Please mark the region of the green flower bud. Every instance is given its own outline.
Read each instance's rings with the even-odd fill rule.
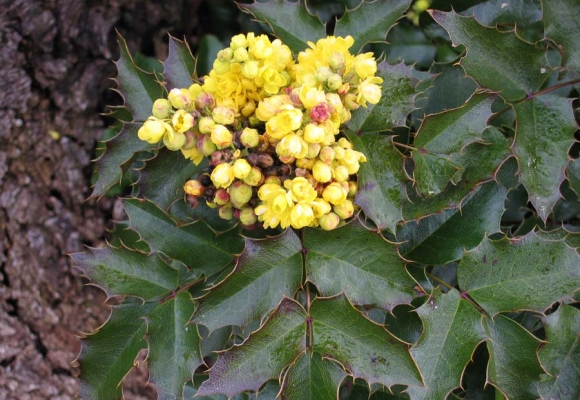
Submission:
[[[217,147],[221,149],[231,146],[233,142],[233,135],[228,128],[221,124],[217,124],[212,127],[211,132],[211,140]]]
[[[356,194],[358,190],[358,183],[355,181],[348,181],[348,197],[354,197]]]
[[[340,166],[335,167],[333,171],[334,173],[334,179],[339,182],[342,182],[347,181],[350,175],[349,170],[346,166],[342,165],[338,165]]]
[[[346,60],[343,54],[337,51],[334,51],[329,58],[328,62],[329,68],[330,66],[331,71],[341,75],[344,73],[345,66],[346,64]]]
[[[197,148],[199,152],[208,157],[212,155],[213,153],[217,151],[217,147],[216,146],[212,141],[210,135],[202,135],[198,138],[197,143]]]
[[[252,166],[250,173],[244,178],[243,179],[244,183],[245,183],[251,186],[257,186],[261,185],[264,181],[264,176],[260,168],[256,166],[254,166],[253,168]]]
[[[240,222],[244,225],[252,225],[257,222],[257,217],[252,207],[246,206],[247,207],[243,207],[240,211],[240,216],[239,214]]]
[[[235,161],[233,165],[234,172],[234,176],[238,179],[243,179],[247,177],[250,173],[252,169],[252,166],[245,160],[247,159],[240,158]]]
[[[226,189],[221,188],[216,190],[214,197],[214,204],[218,205],[219,206],[223,206],[229,203],[230,198],[228,193]]]
[[[333,206],[333,211],[342,219],[347,219],[351,217],[354,213],[354,206],[353,204],[349,199],[345,200],[341,203]]]
[[[215,104],[215,100],[214,96],[210,93],[204,92],[200,92],[195,98],[195,108],[201,112],[205,112],[207,110],[211,110],[214,108]]]
[[[153,116],[159,119],[165,119],[169,117],[170,113],[171,110],[172,112],[172,106],[170,101],[166,99],[162,98],[161,99],[157,99],[154,103],[152,108],[152,112]]]
[[[247,148],[253,148],[258,146],[259,142],[259,134],[257,130],[256,129],[245,127],[240,136],[240,140],[243,145]]]
[[[233,61],[238,62],[243,62],[247,60],[249,58],[247,50],[244,48],[239,48],[235,50],[234,49],[233,57]]]
[[[327,67],[319,67],[316,71],[314,76],[316,80],[322,83],[325,83],[330,75],[332,75],[332,71]]]
[[[233,59],[234,51],[230,48],[226,48],[219,51],[218,51],[217,55],[217,59],[221,62],[228,62],[232,60]]]
[[[339,225],[340,221],[340,217],[334,213],[332,212],[331,212],[321,217],[319,220],[320,227],[324,230],[329,231],[334,229]]]
[[[333,91],[337,91],[341,88],[343,84],[341,76],[337,74],[331,74],[333,75],[329,76],[326,83],[329,90]]]
[[[216,124],[212,117],[203,117],[199,119],[198,126],[199,131],[203,134],[210,134],[212,129],[215,125]]]
[[[343,98],[344,106],[349,110],[354,110],[359,109],[360,105],[356,100],[356,95],[353,93],[349,93]]]
[[[230,220],[232,219],[234,215],[234,211],[232,206],[230,205],[224,205],[226,206],[219,207],[218,212],[219,217],[222,219],[226,220]]]
[[[244,62],[244,63],[242,67],[242,75],[246,78],[251,80],[256,78],[258,76],[259,72],[259,63],[256,61],[251,60]]]
[[[172,129],[168,129],[163,137],[163,142],[168,149],[174,151],[181,149],[186,142],[186,138],[184,134],[179,132],[176,132]]]
[[[239,48],[243,48],[247,47],[247,39],[245,35],[243,34],[240,34],[233,36],[230,42],[230,47],[234,50],[238,49]]]
[[[219,75],[225,74],[225,73],[229,72],[229,71],[231,67],[229,61],[222,61],[218,59],[216,59],[213,64],[213,68],[215,72]]]
[[[181,89],[175,88],[170,91],[168,95],[168,100],[172,103],[173,108],[178,109],[190,109],[193,103],[193,99],[188,89]]]
[[[253,193],[252,187],[248,185],[241,181],[236,181],[228,187],[228,192],[230,196],[230,201],[236,208],[240,209],[249,202],[252,197]]]

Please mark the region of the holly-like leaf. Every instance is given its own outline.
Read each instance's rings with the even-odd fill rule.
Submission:
[[[193,84],[193,78],[195,74],[196,62],[195,58],[192,56],[191,51],[187,42],[179,40],[170,35],[169,36],[168,55],[167,59],[163,62],[163,74],[167,89],[170,90],[174,88],[187,88]]]
[[[149,346],[148,364],[151,376],[151,381],[155,384],[160,400],[182,398],[184,384],[190,380],[195,369],[202,364],[199,335],[196,326],[187,324],[194,310],[194,303],[190,294],[186,291],[181,291],[173,298],[157,306],[149,315],[149,325],[147,334]]]
[[[562,400],[572,400],[580,398],[580,310],[566,304],[561,304],[557,311],[542,319],[546,332],[547,342],[539,353],[540,363],[548,374],[541,381],[538,387],[540,395],[543,400],[555,399]]]
[[[209,379],[204,381],[197,392],[198,396],[218,394],[222,393],[230,397],[245,390],[257,391],[263,383],[270,379],[276,379],[284,367],[292,362],[306,347],[306,322],[306,313],[302,306],[293,300],[285,297],[276,310],[258,331],[254,332],[242,345],[236,346],[220,355],[216,363],[209,371]]]
[[[313,321],[313,350],[319,352],[324,356],[335,360],[342,364],[353,377],[365,379],[369,384],[379,383],[389,387],[395,384],[416,385],[422,385],[421,378],[405,344],[399,341],[382,327],[366,319],[362,314],[355,310],[344,294],[333,298],[318,299],[311,304],[310,315]]]
[[[151,308],[150,303],[143,307],[139,302],[114,306],[109,319],[100,329],[83,340],[81,350],[78,359],[81,371],[80,378],[81,383],[79,393],[80,398],[110,400],[117,399],[122,397],[120,384],[124,377],[133,366],[134,361],[139,351],[148,346],[144,338],[146,331],[146,323],[143,318]]]
[[[542,220],[546,220],[553,207],[560,197],[559,187],[564,179],[564,171],[568,161],[567,157],[568,151],[574,141],[573,134],[577,129],[572,106],[572,99],[567,99],[557,96],[548,94],[535,97],[531,100],[514,104],[517,120],[516,136],[513,151],[518,159],[521,172],[521,181],[529,193],[529,198]]]
[[[423,121],[415,139],[414,145],[419,149],[412,152],[412,157],[415,162],[415,169],[413,173],[418,192],[430,196],[438,194],[444,190],[448,182],[452,180],[459,167],[456,161],[466,146],[472,143],[482,140],[482,133],[487,125],[487,121],[491,115],[492,98],[487,94],[476,94],[462,107],[435,115],[429,115]]]
[[[510,0],[510,3],[503,0],[491,0],[474,6],[461,13],[464,15],[474,15],[477,21],[482,24],[488,26],[495,26],[499,24],[508,24],[515,25],[519,28],[525,27],[535,23],[541,21],[542,17],[542,8],[540,0]]]
[[[240,256],[236,269],[223,282],[211,288],[209,293],[203,298],[193,317],[193,322],[204,325],[211,331],[226,325],[232,325],[245,326],[250,322],[263,317],[278,305],[283,296],[292,297],[301,283],[303,268],[300,240],[293,230],[289,229],[277,237],[260,240],[254,240],[247,238],[244,252]]]
[[[315,229],[307,229],[304,233],[304,245],[308,250],[306,257],[306,267],[307,279],[316,285],[322,296],[333,296],[344,292],[353,304],[375,306],[391,310],[398,304],[408,303],[412,300],[414,281],[405,269],[405,264],[396,252],[396,245],[387,241],[377,233],[366,229],[357,223],[352,222],[346,226],[327,232]]]
[[[545,30],[544,35],[559,45],[564,55],[565,63],[567,67],[580,73],[580,44],[577,39],[578,33],[580,26],[580,8],[578,4],[575,0],[542,0],[542,7],[544,15]]]
[[[74,261],[87,277],[103,288],[109,297],[117,295],[124,295],[137,296],[145,300],[152,299],[167,294],[178,287],[178,272],[169,266],[155,254],[148,255],[122,247],[118,248],[109,246],[104,248],[89,248],[85,253],[77,253],[72,255]]]
[[[285,0],[269,0],[268,2],[262,3],[256,1],[251,4],[246,4],[238,3],[238,7],[243,11],[250,14],[258,21],[267,23],[271,28],[274,34],[295,53],[305,50],[308,46],[307,42],[311,41],[316,43],[317,40],[326,36],[325,27],[318,18],[310,13],[302,0],[298,2],[292,2]]]
[[[404,158],[400,152],[394,147],[392,136],[385,136],[377,133],[373,134],[366,134],[359,136],[347,131],[347,135],[357,150],[366,155],[367,162],[361,164],[358,174],[358,190],[355,203],[361,207],[367,217],[375,223],[379,229],[387,229],[394,231],[398,222],[402,220],[401,208],[406,197],[405,184],[408,180],[403,170]]]
[[[462,44],[466,46],[467,52],[461,61],[461,64],[470,76],[481,86],[500,93],[507,101],[522,99],[529,93],[537,91],[548,76],[549,66],[543,50],[535,48],[532,44],[523,41],[513,32],[503,33],[494,28],[485,27],[477,23],[474,18],[460,16],[454,12],[447,13],[435,10],[429,11],[435,21],[445,28],[449,34],[454,46]]]
[[[580,197],[580,157],[579,159],[571,160],[568,165],[566,169],[566,176],[569,182],[571,189]]]
[[[385,58],[389,63],[394,64],[402,61],[408,64],[415,64],[418,69],[428,69],[433,62],[436,55],[437,48],[427,37],[421,28],[417,26],[406,24],[396,24],[389,32],[386,39],[386,43],[381,43],[380,47],[376,45],[380,50],[384,50]],[[381,53],[376,48],[372,48],[376,55]]]
[[[461,289],[468,292],[470,297],[492,315],[500,312],[522,310],[530,310],[542,312],[554,302],[564,298],[570,298],[580,285],[580,257],[574,249],[568,246],[564,239],[556,240],[547,240],[531,231],[525,238],[493,240],[487,238],[476,248],[464,255],[459,266],[458,281]]]
[[[414,98],[417,93],[416,88],[419,81],[413,75],[413,69],[407,66],[403,63],[396,65],[391,65],[384,61],[378,64],[378,70],[376,76],[381,77],[384,83],[381,84],[382,96],[378,104],[367,104],[367,107],[361,107],[352,112],[352,118],[346,125],[351,131],[362,131],[366,132],[381,131],[387,130],[397,126],[405,126],[408,114],[416,108],[414,104]],[[377,1],[376,4],[384,4]]]
[[[409,0],[396,0],[367,2],[363,0],[355,9],[350,10],[346,10],[342,18],[337,21],[334,31],[334,36],[346,37],[350,35],[356,40],[350,50],[352,54],[357,54],[366,43],[384,41],[387,33],[408,7],[411,1]]]
[[[131,228],[138,232],[143,241],[148,243],[153,251],[163,253],[169,257],[179,260],[190,267],[202,271],[206,276],[210,276],[218,272],[231,262],[234,254],[240,253],[243,248],[243,241],[236,231],[230,231],[218,236],[202,221],[180,226],[177,225],[173,219],[154,204],[146,200],[128,199],[124,201],[125,210],[129,216]]]
[[[487,346],[490,356],[487,372],[488,382],[492,384],[511,400],[523,400],[536,399],[538,394],[536,386],[539,376],[543,371],[539,363],[537,352],[540,341],[519,324],[511,319],[502,315],[497,315],[493,320],[487,317],[483,318],[483,327],[488,337]]]
[[[466,365],[471,359],[474,351],[478,344],[484,340],[485,336],[481,324],[482,315],[467,301],[461,298],[460,293],[454,289],[443,295],[438,289],[432,294],[432,298],[417,310],[424,326],[424,331],[418,343],[411,348],[411,354],[419,367],[425,383],[425,388],[410,388],[411,399],[445,399],[451,390],[461,385],[462,374]]]
[[[338,397],[338,389],[341,383],[347,375],[343,369],[337,364],[327,359],[322,358],[320,354],[316,352],[312,353],[307,350],[289,368],[284,377],[281,390],[281,398],[288,400],[309,400],[334,399]]]
[[[442,265],[461,258],[465,249],[473,248],[479,244],[485,235],[500,231],[500,221],[507,189],[496,182],[487,182],[477,188],[474,192],[464,199],[459,208],[448,209],[439,214],[435,214],[419,220],[409,222],[396,232],[396,240],[403,243],[400,247],[400,252],[406,259],[430,265]]]

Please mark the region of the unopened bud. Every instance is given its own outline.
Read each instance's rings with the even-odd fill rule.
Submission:
[[[330,75],[332,75],[332,71],[327,67],[319,67],[316,71],[314,77],[315,75],[315,78],[318,82],[325,83]]]
[[[345,96],[343,100],[344,102],[344,106],[349,110],[354,110],[359,109],[360,105],[356,100],[356,96],[354,93],[350,93]]]
[[[313,159],[317,157],[318,156],[322,146],[321,145],[320,143],[308,143],[308,151],[306,157],[309,158]]]
[[[202,196],[205,190],[205,187],[197,180],[189,180],[185,183],[184,188],[184,192],[189,195],[198,197]]]
[[[300,169],[303,169],[312,170],[313,167],[316,161],[316,159],[310,158],[303,158],[301,159],[297,159],[296,162],[296,167]],[[298,171],[294,171],[297,173],[298,175]]]
[[[246,61],[245,61],[242,67],[242,75],[246,78],[251,80],[254,79],[258,76],[259,70],[259,64],[257,61],[250,60]]]
[[[161,99],[157,99],[154,103],[152,108],[152,112],[153,116],[159,119],[164,119],[168,118],[172,109],[172,106],[170,101],[166,99],[162,98]]]
[[[232,219],[234,215],[234,211],[232,206],[230,205],[225,205],[218,208],[218,214],[220,218],[226,220],[230,220]]]
[[[358,190],[358,183],[355,181],[348,181],[348,197],[354,197],[356,194]]]
[[[188,131],[184,133],[184,134],[186,138],[186,141],[182,148],[183,149],[188,150],[193,148],[196,147],[197,143],[197,136],[194,132],[190,131]]]
[[[244,48],[239,48],[233,51],[233,61],[238,62],[243,62],[247,60],[249,58],[247,50]]]
[[[255,166],[254,165],[251,169],[249,174],[244,178],[243,179],[244,183],[245,183],[251,186],[258,186],[264,182],[264,176],[260,168]]]
[[[333,74],[327,78],[326,84],[329,90],[333,91],[337,91],[341,89],[343,84],[341,76],[337,74]]]
[[[245,159],[241,158],[235,161],[233,165],[234,172],[234,176],[238,179],[243,179],[247,177],[250,173],[252,169],[252,167]]]
[[[257,130],[252,128],[244,128],[240,136],[240,140],[243,146],[247,148],[253,148],[258,146],[259,142],[259,134]]]
[[[340,221],[340,217],[334,213],[332,212],[331,212],[321,217],[319,220],[320,227],[324,230],[329,231],[334,229],[339,225]]]
[[[225,125],[229,125],[233,123],[235,118],[235,111],[230,108],[222,106],[217,106],[212,111],[212,117],[214,121],[218,124]]]
[[[230,201],[236,208],[240,209],[249,202],[253,194],[253,190],[252,187],[246,184],[241,181],[236,181],[228,188],[228,192],[230,196]]]
[[[331,164],[335,157],[335,152],[332,147],[328,146],[326,146],[321,149],[319,154],[318,156],[321,161],[326,164]]]
[[[205,112],[209,110],[212,110],[215,106],[215,100],[214,96],[210,93],[205,92],[201,92],[195,99],[195,108],[201,112]]]
[[[267,168],[273,165],[274,161],[272,157],[268,154],[264,153],[260,154],[259,154],[257,158],[256,165],[263,168]]]
[[[343,54],[337,51],[336,51],[331,54],[331,55],[328,60],[328,64],[330,68],[331,71],[340,75],[344,74],[346,60]]]
[[[233,135],[228,128],[223,125],[217,124],[212,127],[211,132],[211,139],[214,144],[220,149],[231,146],[233,142]]]
[[[205,156],[211,156],[217,151],[217,147],[216,146],[212,141],[210,135],[202,135],[198,138],[197,143],[197,149]]]
[[[173,108],[178,109],[188,109],[192,107],[193,99],[188,89],[183,89],[175,88],[170,91],[168,95],[168,100],[172,103]]]
[[[347,181],[350,175],[349,171],[347,167],[343,165],[340,165],[334,168],[334,179],[339,182],[342,182]]]
[[[243,48],[247,47],[247,39],[245,35],[243,34],[240,34],[233,36],[230,42],[230,47],[234,50],[238,49],[239,48]]]
[[[332,177],[332,171],[331,166],[319,160],[315,162],[315,163],[312,169],[312,174],[315,179],[319,182],[325,183],[331,181]]]
[[[281,180],[278,176],[274,175],[269,175],[271,176],[266,176],[266,177],[263,184],[275,184],[279,186],[283,185],[282,184]]]
[[[174,151],[181,149],[186,142],[186,138],[184,134],[179,132],[176,132],[172,130],[167,130],[166,134],[163,137],[163,142],[168,149]]]
[[[303,134],[303,139],[308,143],[322,143],[326,136],[326,131],[323,126],[317,125],[318,124],[308,123],[304,129]]]
[[[213,202],[217,205],[220,206],[226,205],[229,201],[229,195],[226,189],[220,188],[221,189],[217,189],[215,193]]]
[[[348,193],[348,189],[344,189],[338,182],[334,182],[326,186],[323,191],[322,196],[325,200],[334,205],[338,205],[345,201]]]
[[[216,58],[218,60],[221,62],[228,62],[232,60],[234,53],[234,52],[230,47],[218,51]]]
[[[257,222],[257,217],[252,207],[246,206],[241,209],[239,213],[239,217],[240,221],[243,225],[251,225]]]
[[[333,211],[342,219],[347,219],[351,217],[354,213],[354,208],[353,204],[349,199],[345,200],[341,203],[333,206]]]

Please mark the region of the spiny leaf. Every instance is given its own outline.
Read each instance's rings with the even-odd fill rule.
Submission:
[[[389,387],[395,384],[421,385],[421,378],[410,356],[407,346],[400,342],[382,327],[371,322],[355,310],[344,294],[333,298],[318,299],[311,304],[310,312],[313,322],[313,350],[319,352],[324,356],[335,360],[342,364],[355,378],[362,378],[370,384],[379,383]]]
[[[351,132],[346,132],[348,137],[356,149],[367,156],[367,162],[361,163],[361,167],[358,173],[358,183],[359,187],[356,197],[356,204],[360,206],[367,217],[375,223],[379,229],[387,229],[394,231],[398,222],[402,220],[401,208],[406,197],[405,184],[408,180],[403,170],[404,158],[395,147],[391,136],[385,136],[377,133],[373,134],[356,135]]]
[[[462,374],[466,365],[471,359],[473,353],[478,344],[484,340],[484,334],[481,324],[482,315],[468,302],[462,298],[457,290],[454,289],[443,295],[438,289],[432,295],[432,299],[416,310],[424,324],[424,331],[418,343],[411,348],[411,353],[421,372],[426,388],[410,388],[411,399],[445,399],[451,390],[461,385]]]
[[[474,15],[477,21],[483,25],[490,26],[495,26],[499,24],[508,24],[515,25],[519,28],[525,27],[535,23],[541,21],[542,17],[542,8],[540,0],[511,0],[507,2],[504,0],[491,0],[474,6],[461,13],[464,15]]]
[[[513,147],[513,151],[519,162],[521,173],[521,181],[529,193],[530,200],[536,209],[541,219],[545,222],[553,207],[560,197],[559,186],[564,179],[564,172],[567,162],[568,151],[574,141],[573,134],[577,129],[572,106],[572,100],[549,94],[546,94],[514,105],[517,118],[516,139]]]
[[[567,167],[566,172],[566,176],[570,184],[570,188],[578,195],[580,196],[580,158],[576,159],[570,161]]]
[[[545,400],[574,400],[580,398],[580,310],[566,304],[561,304],[557,311],[542,319],[546,332],[547,344],[538,352],[541,364],[548,374],[539,383],[538,387],[541,398]]]
[[[295,53],[302,51],[308,47],[307,42],[309,41],[316,42],[318,39],[326,36],[325,27],[318,18],[310,13],[302,1],[296,2],[290,2],[286,0],[270,0],[264,3],[255,2],[251,4],[245,4],[237,3],[241,10],[250,14],[259,21],[267,23],[272,29],[274,34]]]
[[[109,297],[117,295],[123,295],[137,296],[147,300],[167,294],[178,287],[178,272],[169,266],[155,254],[148,255],[133,251],[123,247],[119,248],[109,246],[101,249],[89,248],[85,253],[77,253],[72,255],[74,261],[84,274],[104,289]]]
[[[218,272],[231,262],[234,254],[241,252],[243,248],[243,241],[236,231],[230,231],[220,235],[215,235],[206,224],[201,221],[186,225],[179,226],[164,212],[152,203],[146,200],[126,199],[123,203],[130,220],[131,228],[138,232],[141,238],[148,243],[153,251],[164,253],[170,257],[181,261],[189,267],[202,271],[206,276],[210,276]]]
[[[487,316],[483,320],[483,327],[488,337],[487,346],[490,356],[487,373],[488,381],[500,390],[509,400],[527,400],[536,399],[538,395],[536,385],[539,376],[543,371],[538,361],[537,352],[540,341],[519,324],[511,319],[502,315],[497,315],[493,320]]]
[[[542,0],[542,7],[544,14],[544,18],[545,28],[544,35],[555,42],[562,49],[566,62],[566,66],[580,73],[580,44],[577,39],[580,28],[580,8],[578,3],[574,0]]]
[[[200,340],[196,326],[188,325],[189,320],[194,310],[194,303],[189,292],[182,291],[173,298],[157,306],[149,315],[148,341],[149,345],[148,363],[151,375],[151,381],[155,384],[160,400],[182,398],[184,384],[191,379],[194,370],[203,363],[200,348]]]
[[[204,325],[211,331],[226,325],[233,325],[244,326],[250,322],[263,317],[278,305],[283,296],[291,297],[300,285],[302,277],[302,256],[300,251],[302,247],[299,239],[293,230],[289,229],[277,237],[261,240],[253,240],[246,237],[246,246],[233,273],[218,285],[211,288],[209,293],[201,299],[201,303],[194,314],[193,322]]]
[[[281,398],[287,400],[310,400],[333,399],[337,398],[340,384],[346,376],[346,372],[335,363],[327,359],[322,358],[320,354],[316,352],[312,353],[307,350],[289,368],[284,377],[281,390]]]
[[[408,7],[412,0],[396,0],[365,2],[364,0],[354,9],[350,10],[346,10],[343,17],[339,19],[336,23],[334,31],[334,36],[346,37],[348,34],[355,38],[355,42],[350,51],[356,55],[366,43],[384,41],[387,33]]]
[[[396,65],[390,65],[385,61],[378,64],[378,70],[376,76],[380,77],[384,80],[381,86],[382,92],[382,97],[377,105],[367,104],[368,107],[361,107],[352,112],[352,118],[346,125],[351,131],[361,131],[370,132],[387,130],[397,126],[405,126],[408,114],[415,109],[414,98],[417,93],[416,88],[419,81],[413,75],[413,69],[407,66],[403,63]]]
[[[445,13],[434,9],[431,14],[434,19],[447,30],[455,46],[462,44],[466,46],[468,52],[460,62],[470,76],[483,87],[498,92],[507,100],[516,100],[524,98],[526,94],[538,90],[547,77],[548,63],[543,50],[535,48],[532,44],[520,40],[514,32],[504,33],[500,32],[494,28],[485,27],[477,23],[473,18],[460,16],[454,12]]]
[[[283,369],[305,349],[306,314],[301,305],[286,297],[271,316],[258,331],[254,332],[242,345],[233,348],[221,354],[216,363],[209,372],[209,379],[203,382],[197,393],[201,396],[222,393],[230,397],[245,390],[257,391],[265,381],[277,378]]]
[[[564,239],[556,240],[545,239],[532,232],[524,237],[516,239],[504,238],[496,241],[485,238],[479,246],[464,255],[459,266],[458,275],[459,286],[491,315],[504,311],[529,310],[542,312],[554,302],[564,298],[570,298],[580,285],[580,257],[577,252],[566,244]]]
[[[193,84],[193,78],[195,74],[196,61],[192,55],[188,43],[177,39],[170,35],[169,36],[168,55],[167,59],[163,62],[163,73],[165,81],[169,90],[176,88],[187,88]]]
[[[396,252],[396,245],[387,241],[375,232],[369,231],[357,223],[352,222],[344,227],[327,232],[314,229],[307,229],[304,233],[304,244],[308,251],[306,258],[306,270],[308,280],[315,284],[323,296],[331,296],[344,292],[353,304],[377,306],[391,311],[397,304],[410,303],[413,297],[412,287],[416,284],[405,269],[405,264]]]
[[[487,121],[491,115],[492,98],[487,94],[475,94],[463,107],[434,115],[429,115],[424,119],[413,143],[419,149],[412,152],[412,156],[416,164],[413,174],[416,182],[418,192],[430,196],[441,193],[457,172],[457,160],[466,146],[475,142],[482,141],[482,133],[487,125]],[[453,183],[457,183],[456,179]]]
[[[139,351],[147,346],[144,337],[146,330],[146,323],[143,318],[151,308],[151,305],[142,306],[139,302],[114,306],[109,319],[96,333],[92,334],[82,341],[81,351],[78,358],[81,371],[80,379],[81,383],[79,394],[80,398],[110,400],[121,398],[122,394],[120,384],[124,377],[133,366],[134,361]]]

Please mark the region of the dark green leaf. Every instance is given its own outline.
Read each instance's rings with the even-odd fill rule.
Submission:
[[[580,27],[580,7],[577,1],[573,0],[542,0],[542,6],[544,14],[545,32],[545,36],[553,41],[560,46],[565,58],[567,67],[580,73],[580,43],[578,40],[578,31]]]
[[[194,371],[202,363],[200,347],[200,340],[196,325],[187,325],[194,310],[194,303],[189,292],[182,291],[173,298],[157,306],[149,315],[149,325],[147,334],[149,346],[148,364],[151,376],[151,381],[155,384],[160,400],[182,398],[184,384],[191,379]]]
[[[312,353],[307,350],[290,366],[283,380],[281,392],[281,398],[288,400],[312,400],[333,399],[337,398],[338,389],[341,383],[346,376],[345,371],[335,363],[327,359],[323,359],[319,353]]]
[[[546,332],[547,342],[539,353],[540,363],[549,375],[545,375],[539,384],[538,389],[543,400],[574,400],[580,398],[580,310],[566,304],[561,304],[557,311],[543,319]]]
[[[422,196],[431,197],[441,193],[452,179],[453,177],[461,174],[461,167],[444,155],[440,155],[428,153],[426,150],[421,149],[412,151],[412,157],[415,167],[413,173],[413,177],[415,181],[415,186],[417,190]]]
[[[434,10],[430,12],[434,19],[447,30],[454,45],[466,45],[467,53],[460,63],[470,76],[483,87],[499,92],[507,100],[516,100],[524,98],[529,93],[538,90],[547,77],[549,67],[543,50],[535,48],[532,44],[522,41],[514,32],[502,33],[494,28],[485,27],[477,23],[473,18],[460,16],[454,12],[446,13]]]
[[[567,157],[568,151],[574,141],[573,135],[577,128],[572,107],[572,99],[567,99],[557,96],[548,94],[536,97],[530,101],[526,101],[514,104],[517,120],[516,139],[512,150],[518,159],[521,173],[520,178],[528,192],[530,200],[536,209],[540,218],[545,221],[553,207],[560,197],[559,187],[564,179],[564,172],[568,161]]]
[[[535,23],[541,21],[542,17],[542,8],[540,0],[511,0],[507,2],[504,0],[491,0],[474,6],[461,13],[464,15],[474,15],[477,21],[482,24],[488,26],[494,26],[500,24],[504,24],[515,25],[519,28],[525,27]]]
[[[384,319],[384,325],[394,336],[407,343],[416,343],[421,335],[423,328],[420,319],[415,311],[415,308],[409,305],[399,305],[393,309],[391,313],[387,313]]]
[[[216,58],[218,52],[224,48],[224,44],[220,41],[218,37],[212,34],[206,34],[201,38],[197,55],[197,71],[199,75],[203,76],[209,74],[209,73],[213,67],[213,63]]]
[[[250,14],[259,21],[267,23],[272,29],[274,34],[295,53],[305,50],[308,46],[307,41],[317,42],[315,41],[326,36],[325,27],[317,17],[311,14],[305,6],[301,2],[290,2],[286,0],[270,0],[265,3],[255,2],[251,4],[245,4],[237,3],[241,10]]]
[[[486,238],[477,248],[466,253],[460,263],[458,274],[459,286],[491,315],[504,311],[531,310],[542,312],[554,302],[563,298],[569,298],[580,286],[580,257],[576,251],[565,243],[564,239],[556,240],[545,239],[532,232],[524,237],[516,239],[505,238],[495,241]]]
[[[579,159],[571,160],[568,165],[566,171],[566,176],[570,184],[570,188],[580,197],[580,157]]]
[[[193,84],[193,78],[195,73],[196,61],[192,55],[188,43],[177,39],[170,35],[169,36],[168,55],[167,59],[163,62],[163,73],[167,89],[170,90],[174,88],[187,88]]]
[[[306,229],[304,233],[304,244],[308,251],[306,258],[306,271],[308,280],[315,284],[322,296],[331,296],[341,293],[345,293],[353,304],[362,305],[369,305],[392,310],[396,305],[411,302],[415,282],[405,270],[405,264],[396,252],[396,245],[387,241],[377,233],[366,229],[353,221],[345,226],[328,232],[315,229]]]
[[[311,304],[310,314],[313,320],[313,350],[319,352],[324,356],[335,360],[342,364],[353,377],[365,379],[369,384],[378,383],[388,386],[395,384],[421,385],[421,378],[410,356],[407,346],[400,342],[382,327],[368,320],[361,314],[355,310],[344,295],[332,298],[318,299]]]
[[[483,327],[488,337],[487,346],[490,356],[488,367],[488,381],[499,389],[509,400],[525,400],[536,399],[538,394],[536,386],[539,376],[543,371],[539,363],[537,352],[540,341],[520,325],[514,321],[502,315],[497,315],[493,320],[487,317],[483,318]]]
[[[408,7],[411,1],[409,0],[391,0],[387,2],[381,1],[365,2],[364,0],[358,7],[352,10],[347,10],[342,18],[337,21],[334,31],[334,36],[345,37],[350,35],[356,40],[350,51],[356,55],[364,45],[370,42],[375,42],[384,41],[387,33]]]
[[[387,43],[376,44],[372,46],[375,54],[385,53],[386,60],[391,64],[403,62],[408,65],[412,64],[416,64],[416,68],[424,69],[428,69],[435,57],[436,53],[436,48],[429,40],[421,28],[408,24],[396,24],[389,32],[386,39]]]
[[[305,349],[306,317],[305,311],[298,303],[286,297],[271,316],[258,331],[254,332],[242,345],[236,346],[220,355],[216,363],[209,372],[209,378],[200,387],[197,394],[201,396],[223,393],[230,397],[245,390],[258,391],[261,385],[268,380],[277,378],[283,369]]]
[[[278,305],[283,296],[292,297],[301,283],[303,269],[300,240],[293,230],[288,229],[281,236],[260,240],[254,240],[246,238],[245,250],[241,255],[237,266],[233,273],[218,285],[211,288],[209,293],[201,299],[201,303],[194,314],[193,322],[204,325],[211,331],[226,325],[232,325],[245,326],[250,322],[263,317]]]

